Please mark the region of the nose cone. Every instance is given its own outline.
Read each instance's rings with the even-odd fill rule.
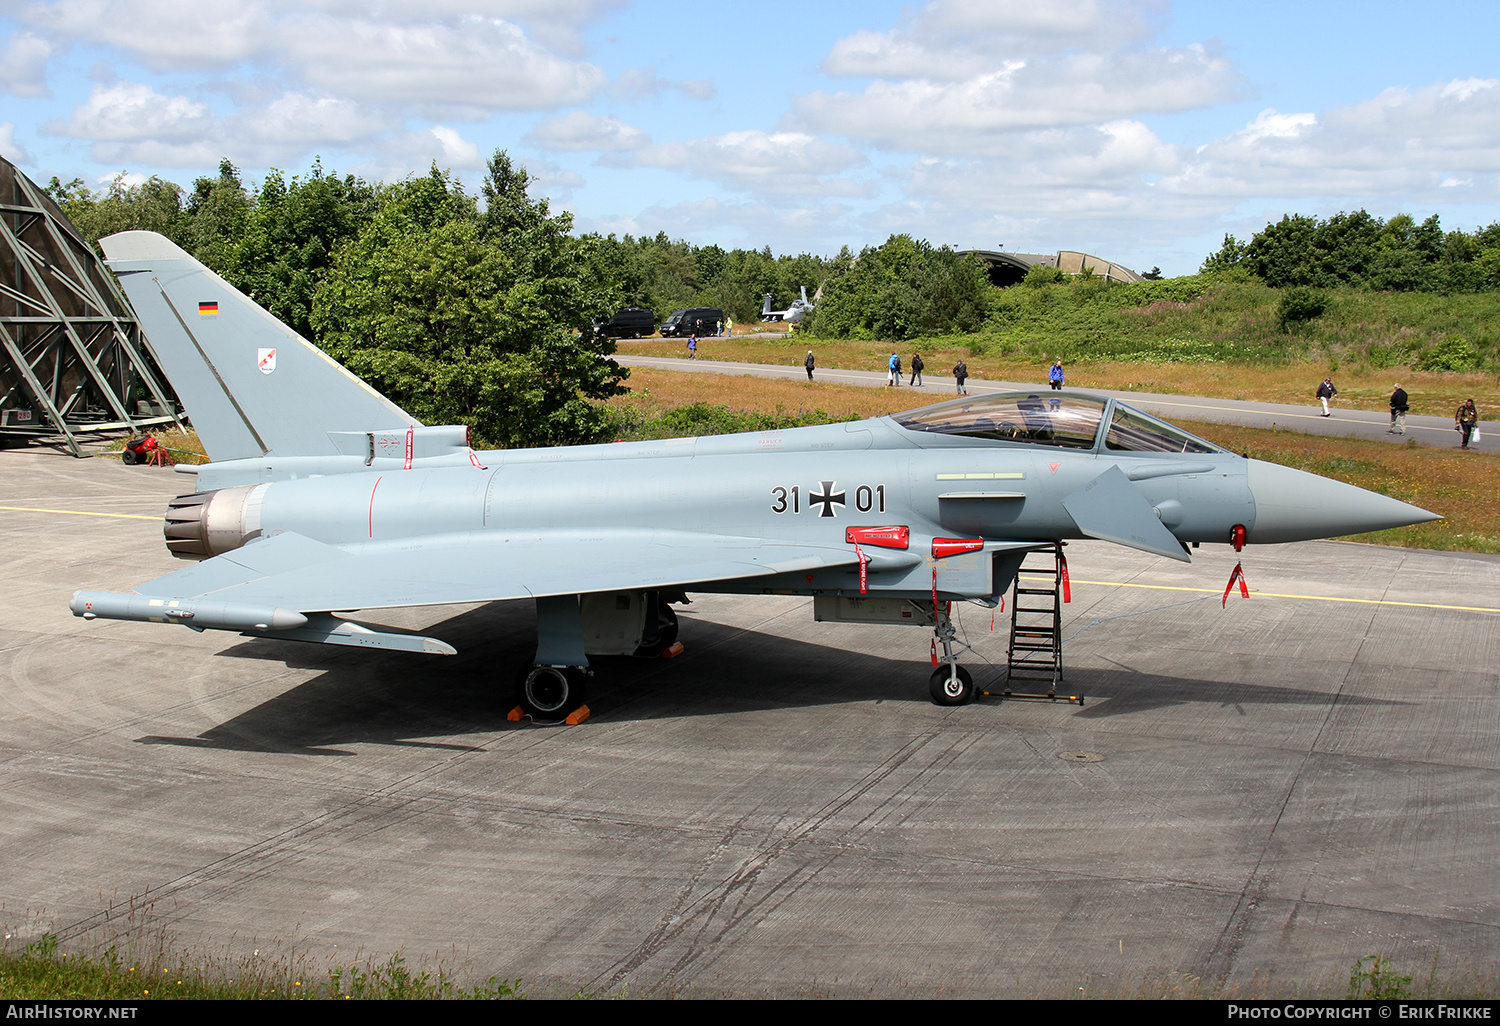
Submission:
[[[1308,540],[1355,534],[1433,521],[1441,516],[1406,503],[1341,482],[1267,462],[1251,460],[1247,472],[1247,483],[1255,502],[1255,520],[1246,540],[1253,543],[1275,543]]]

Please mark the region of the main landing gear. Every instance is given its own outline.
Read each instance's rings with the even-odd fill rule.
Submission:
[[[584,705],[587,684],[592,675],[587,654],[644,658],[672,657],[681,652],[678,618],[670,603],[687,601],[686,595],[676,590],[552,596],[537,598],[537,647],[534,659],[521,665],[515,678],[516,705],[511,714],[512,721],[529,717],[540,723],[580,723],[589,716],[588,706]]]
[[[586,695],[586,682],[591,673],[586,667],[523,664],[517,676],[517,700],[525,713],[540,721],[560,722],[583,706]]]

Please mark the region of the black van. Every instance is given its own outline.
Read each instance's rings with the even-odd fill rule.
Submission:
[[[660,332],[663,337],[685,337],[689,335],[695,335],[707,337],[720,334],[725,320],[722,308],[691,308],[675,311],[661,325]]]
[[[638,338],[656,333],[654,312],[649,308],[628,307],[621,309],[612,317],[607,320],[601,318],[594,320],[593,331],[596,336],[619,338]]]

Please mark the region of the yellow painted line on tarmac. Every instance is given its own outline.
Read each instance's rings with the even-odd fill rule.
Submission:
[[[1270,592],[1251,589],[1251,597],[1274,597],[1303,600],[1436,609],[1440,610],[1500,613],[1500,608],[1357,598]],[[1216,595],[1223,594],[1220,589],[1086,580],[1070,578],[1073,583],[1099,586],[1200,593]],[[1027,577],[1026,580],[1053,581],[1052,577],[1042,578]]]
[[[90,516],[132,519],[157,520],[161,519],[160,515],[151,516],[87,511],[42,508],[7,506],[0,506],[0,510],[7,511],[30,512],[69,515]]]

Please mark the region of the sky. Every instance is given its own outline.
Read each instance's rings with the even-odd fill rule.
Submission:
[[[1456,0],[1436,5],[1266,0],[1250,5],[1211,0],[936,0],[930,2],[566,0],[0,0],[0,153],[37,181],[81,179],[99,189],[118,175],[159,176],[187,187],[229,158],[253,186],[272,168],[304,176],[318,157],[324,168],[387,182],[427,172],[435,161],[476,192],[489,155],[502,148],[536,177],[531,193],[573,213],[577,230],[830,256],[906,233],[937,245],[1037,253],[1080,249],[1143,271],[1191,274],[1230,232],[1243,240],[1286,213],[1327,216],[1363,207],[1378,217],[1439,215],[1445,228],[1475,229],[1500,219],[1500,3]]]

